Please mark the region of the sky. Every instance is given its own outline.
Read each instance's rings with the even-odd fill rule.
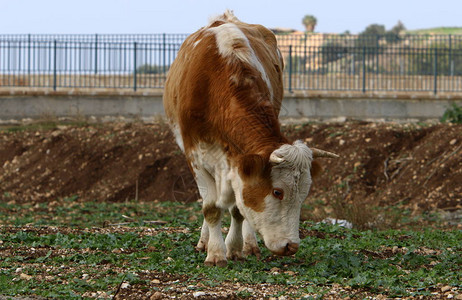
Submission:
[[[117,0],[0,0],[0,34],[29,33],[65,33],[69,34],[120,33],[191,33],[207,24],[210,17],[217,15],[228,9],[234,10],[235,15],[244,22],[261,24],[270,28],[291,28],[303,31],[301,21],[303,16],[308,14],[316,17],[318,21],[315,31],[323,33],[342,33],[347,30],[353,33],[359,33],[367,26],[374,23],[385,25],[386,29],[391,29],[400,19],[408,29],[418,29],[436,27],[462,27],[462,0],[337,0],[278,0]]]

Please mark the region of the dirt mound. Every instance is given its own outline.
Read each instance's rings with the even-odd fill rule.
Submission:
[[[170,200],[175,196],[178,200],[183,201],[194,195],[195,190],[182,190],[181,185],[178,190],[188,196],[181,198],[183,194],[174,195],[174,186],[179,179],[189,183],[193,180],[183,155],[173,141],[173,137],[165,125],[147,125],[128,123],[77,127],[73,126],[61,126],[48,130],[28,130],[4,133],[0,145],[0,163],[3,167],[0,176],[0,193],[3,200],[13,200],[21,202],[43,202],[65,197],[74,197],[84,201],[122,201],[137,198],[141,200]]]
[[[333,151],[341,155],[340,160],[323,160],[325,171],[315,183],[311,196],[316,197],[335,199],[345,202],[364,202],[381,206],[398,204],[418,210],[448,209],[453,210],[462,208],[462,183],[460,179],[462,174],[462,126],[458,125],[442,124],[430,126],[421,126],[414,124],[340,123],[338,124],[315,124],[301,127],[287,128],[288,133],[295,137],[309,137],[305,139],[309,144]]]
[[[15,128],[2,130],[0,137],[0,197],[1,201],[14,201],[18,203],[53,201],[60,198],[73,197],[81,201],[123,201],[131,199],[150,201],[157,199],[163,201],[193,201],[199,197],[193,180],[183,155],[175,143],[172,135],[165,124],[122,123],[118,124],[79,125],[58,125],[48,129],[39,128],[33,129]],[[285,132],[291,139],[301,139],[314,146],[341,154],[341,159],[321,160],[325,170],[315,182],[309,198],[327,202],[335,201],[372,203],[379,206],[400,204],[418,210],[431,210],[436,208],[454,210],[462,208],[462,125],[441,124],[429,126],[349,122],[345,123],[289,125],[284,127]]]

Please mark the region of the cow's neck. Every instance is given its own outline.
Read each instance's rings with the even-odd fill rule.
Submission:
[[[240,107],[240,117],[233,121],[231,126],[227,126],[228,130],[225,133],[224,139],[230,141],[228,144],[229,150],[233,156],[238,156],[244,154],[258,154],[267,157],[276,149],[283,144],[288,142],[286,138],[282,135],[277,117],[273,108],[271,105],[254,105],[243,109],[246,113],[242,114],[242,107]],[[232,138],[227,139],[227,135]]]

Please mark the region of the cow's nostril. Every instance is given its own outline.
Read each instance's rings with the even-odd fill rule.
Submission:
[[[290,242],[286,245],[285,254],[286,255],[292,255],[296,253],[298,251],[299,245],[298,243],[294,243]]]

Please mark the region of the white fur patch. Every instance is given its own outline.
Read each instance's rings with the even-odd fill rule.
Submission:
[[[193,43],[193,48],[194,48],[200,43],[202,39],[200,39],[196,41]]]
[[[209,23],[211,24],[217,21],[230,22],[239,22],[239,18],[235,17],[233,10],[231,10],[227,9],[223,14],[209,18]]]
[[[177,143],[181,150],[184,152],[184,145],[181,133],[178,125],[176,124],[175,124],[171,126],[172,131],[175,137]]]
[[[211,32],[215,34],[218,51],[222,57],[235,58],[250,65],[260,72],[262,78],[266,84],[270,93],[271,100],[273,97],[273,93],[270,81],[261,62],[252,48],[248,39],[243,32],[239,29],[237,25],[233,23],[227,23],[222,25],[207,29]],[[241,47],[236,48],[237,43]]]

